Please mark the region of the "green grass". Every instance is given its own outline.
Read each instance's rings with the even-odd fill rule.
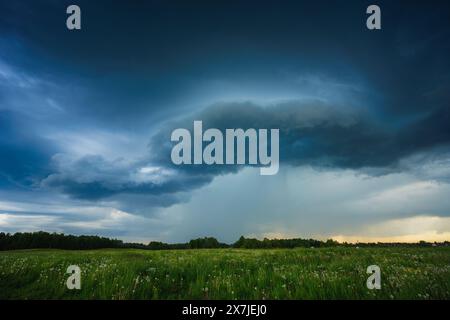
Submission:
[[[157,251],[118,249],[79,251],[49,250],[27,250],[0,252],[0,299],[450,299],[450,247],[426,248],[313,248],[258,250],[220,249]],[[366,267],[373,264],[380,266],[382,290],[368,290],[366,286]],[[69,265],[77,265],[82,269],[81,290],[68,290],[65,285],[68,276],[65,272]]]

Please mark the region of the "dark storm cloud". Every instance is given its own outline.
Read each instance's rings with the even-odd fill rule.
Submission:
[[[440,111],[402,126],[392,126],[376,121],[365,112],[337,106],[332,106],[316,101],[290,101],[268,106],[261,106],[251,103],[239,103],[217,104],[181,120],[169,122],[162,130],[153,137],[149,145],[150,154],[147,159],[137,163],[122,165],[98,157],[85,157],[74,162],[62,158],[58,172],[51,175],[43,182],[45,186],[58,188],[76,198],[96,200],[113,196],[123,193],[161,196],[152,202],[156,206],[179,201],[176,197],[168,198],[162,196],[195,189],[212,181],[217,175],[237,172],[245,166],[239,165],[224,165],[220,166],[194,165],[176,166],[171,163],[170,154],[174,144],[170,140],[171,132],[177,128],[186,128],[192,131],[193,120],[202,120],[204,128],[217,128],[223,130],[230,128],[280,128],[280,164],[295,166],[311,165],[317,168],[363,170],[377,174],[403,170],[400,160],[419,152],[447,152],[450,147],[450,135],[448,123],[448,113]],[[142,181],[129,173],[137,172],[147,165],[157,168],[152,176],[147,178],[153,181]]]
[[[55,152],[55,148],[47,141],[34,136],[30,133],[24,130],[20,130],[21,122],[12,112],[4,111],[0,110],[0,148],[1,152],[0,161],[0,187],[7,188],[20,188],[31,187],[52,171],[49,165],[52,154]]]
[[[439,5],[424,5],[423,1],[378,1],[383,11],[383,32],[369,32],[365,27],[365,10],[369,2],[335,1],[287,1],[282,4],[262,1],[200,1],[192,4],[181,1],[143,1],[138,3],[119,1],[77,1],[82,9],[83,27],[79,32],[70,32],[64,27],[66,7],[71,1],[15,1],[3,3],[1,9],[5,17],[0,24],[0,31],[15,40],[26,44],[39,59],[21,58],[13,61],[31,72],[52,73],[63,79],[77,80],[93,90],[78,106],[84,114],[106,118],[125,126],[125,119],[141,120],[143,114],[152,115],[181,107],[182,101],[197,84],[217,79],[237,83],[249,82],[256,83],[268,81],[270,85],[290,86],[291,79],[285,79],[286,73],[296,75],[303,73],[323,74],[368,84],[373,95],[369,97],[379,110],[403,117],[424,109],[429,103],[430,93],[449,85],[449,35],[450,4],[438,0]]]
[[[428,151],[444,146],[450,146],[449,109],[439,109],[426,116],[402,125],[389,125],[382,121],[377,121],[367,113],[339,106],[332,106],[315,101],[292,101],[264,107],[249,103],[240,103],[218,104],[183,120],[172,123],[153,138],[151,146],[162,146],[161,151],[155,153],[160,163],[170,163],[170,150],[173,144],[168,143],[171,130],[182,127],[192,130],[194,120],[202,120],[204,129],[211,128],[218,128],[224,131],[227,128],[280,128],[280,164],[301,165],[348,169],[359,169],[367,167],[375,167],[396,169],[399,160],[417,152]],[[188,171],[200,166],[183,166]],[[229,166],[220,166],[221,170],[228,171]],[[211,172],[217,171],[217,167],[211,166]],[[208,170],[208,166],[201,166],[201,170]]]
[[[110,161],[106,160],[100,156],[87,156],[73,160],[58,156],[53,159],[56,171],[43,180],[42,185],[44,187],[56,188],[67,194],[79,199],[92,200],[97,200],[114,196],[122,193],[127,194],[154,196],[152,199],[153,206],[165,206],[172,203],[170,196],[165,197],[162,195],[178,192],[188,191],[211,181],[210,177],[201,175],[195,176],[184,175],[169,171],[162,167],[155,168],[150,174],[140,171],[144,166],[144,162],[123,163],[119,161]]]
[[[16,182],[41,177],[41,187],[60,191],[77,199],[117,201],[123,208],[133,206],[133,212],[149,206],[166,206],[182,200],[176,195],[209,184],[217,175],[238,172],[239,166],[195,166],[175,167],[170,160],[170,131],[179,127],[192,128],[192,120],[204,120],[204,127],[231,128],[280,128],[280,160],[283,165],[358,169],[375,168],[377,173],[403,169],[398,161],[419,152],[433,153],[449,144],[450,72],[450,11],[448,2],[440,1],[439,6],[418,1],[381,1],[383,30],[371,33],[365,26],[367,1],[287,1],[283,3],[256,1],[201,1],[193,3],[184,1],[76,1],[82,9],[82,30],[72,33],[65,28],[65,9],[73,1],[1,1],[0,40],[0,110],[2,114],[0,132],[1,152],[8,155],[0,160],[2,176]],[[150,142],[148,152],[140,159],[119,160],[87,150],[64,156],[67,148],[53,146],[42,135],[55,136],[70,129],[81,135],[94,128],[110,132],[122,130],[127,134],[150,137],[150,132],[157,132]],[[245,103],[232,101],[253,100],[291,100],[270,105],[260,101]],[[211,101],[230,101],[199,110]],[[292,100],[293,96],[305,96],[316,100]],[[112,138],[108,147],[115,149],[116,141]],[[177,121],[170,120],[188,114]]]

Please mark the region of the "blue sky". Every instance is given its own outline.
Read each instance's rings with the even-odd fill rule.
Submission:
[[[287,1],[282,3],[254,1],[137,1],[76,1],[82,11],[82,30],[70,32],[65,26],[67,1],[19,1],[0,3],[0,231],[8,232],[42,230],[79,234],[96,234],[136,241],[185,241],[193,237],[214,236],[229,243],[242,235],[260,237],[310,237],[357,241],[384,241],[450,240],[450,5],[445,1],[378,1],[382,14],[382,30],[368,31],[365,25],[367,1]],[[177,127],[191,128],[194,120],[202,120],[205,127],[228,128],[280,128],[280,172],[274,176],[260,176],[257,168],[241,166],[174,166],[170,160],[170,132]]]

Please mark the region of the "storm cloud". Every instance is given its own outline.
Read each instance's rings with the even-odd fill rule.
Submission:
[[[320,170],[353,169],[369,175],[377,175],[405,171],[414,172],[414,168],[405,164],[406,159],[422,153],[432,154],[434,158],[448,154],[450,145],[450,130],[447,124],[448,113],[442,110],[401,125],[392,126],[381,121],[376,121],[367,111],[339,106],[332,106],[319,101],[287,101],[266,106],[262,106],[249,102],[216,104],[180,120],[165,123],[160,131],[154,135],[148,146],[148,154],[138,162],[129,162],[124,159],[109,161],[99,156],[88,156],[72,161],[61,156],[55,156],[56,170],[43,181],[44,186],[55,187],[76,198],[96,200],[113,196],[121,193],[132,194],[161,195],[171,194],[195,189],[211,182],[215,176],[230,173],[235,173],[242,169],[245,165],[173,165],[170,158],[171,150],[175,143],[170,141],[171,132],[177,128],[192,129],[194,119],[203,121],[204,131],[208,128],[217,128],[224,131],[228,128],[280,128],[280,162],[282,166],[310,166]],[[447,180],[447,176],[434,177]]]

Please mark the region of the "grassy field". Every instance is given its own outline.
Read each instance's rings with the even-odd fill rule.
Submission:
[[[45,250],[27,250],[0,252],[0,299],[450,299],[450,248],[339,248],[313,248],[258,250],[220,249],[153,251],[118,249],[82,251]],[[366,267],[373,264],[381,266],[381,290],[368,290],[366,286]],[[65,283],[69,275],[65,273],[68,265],[77,265],[82,269],[81,290],[68,290]]]

